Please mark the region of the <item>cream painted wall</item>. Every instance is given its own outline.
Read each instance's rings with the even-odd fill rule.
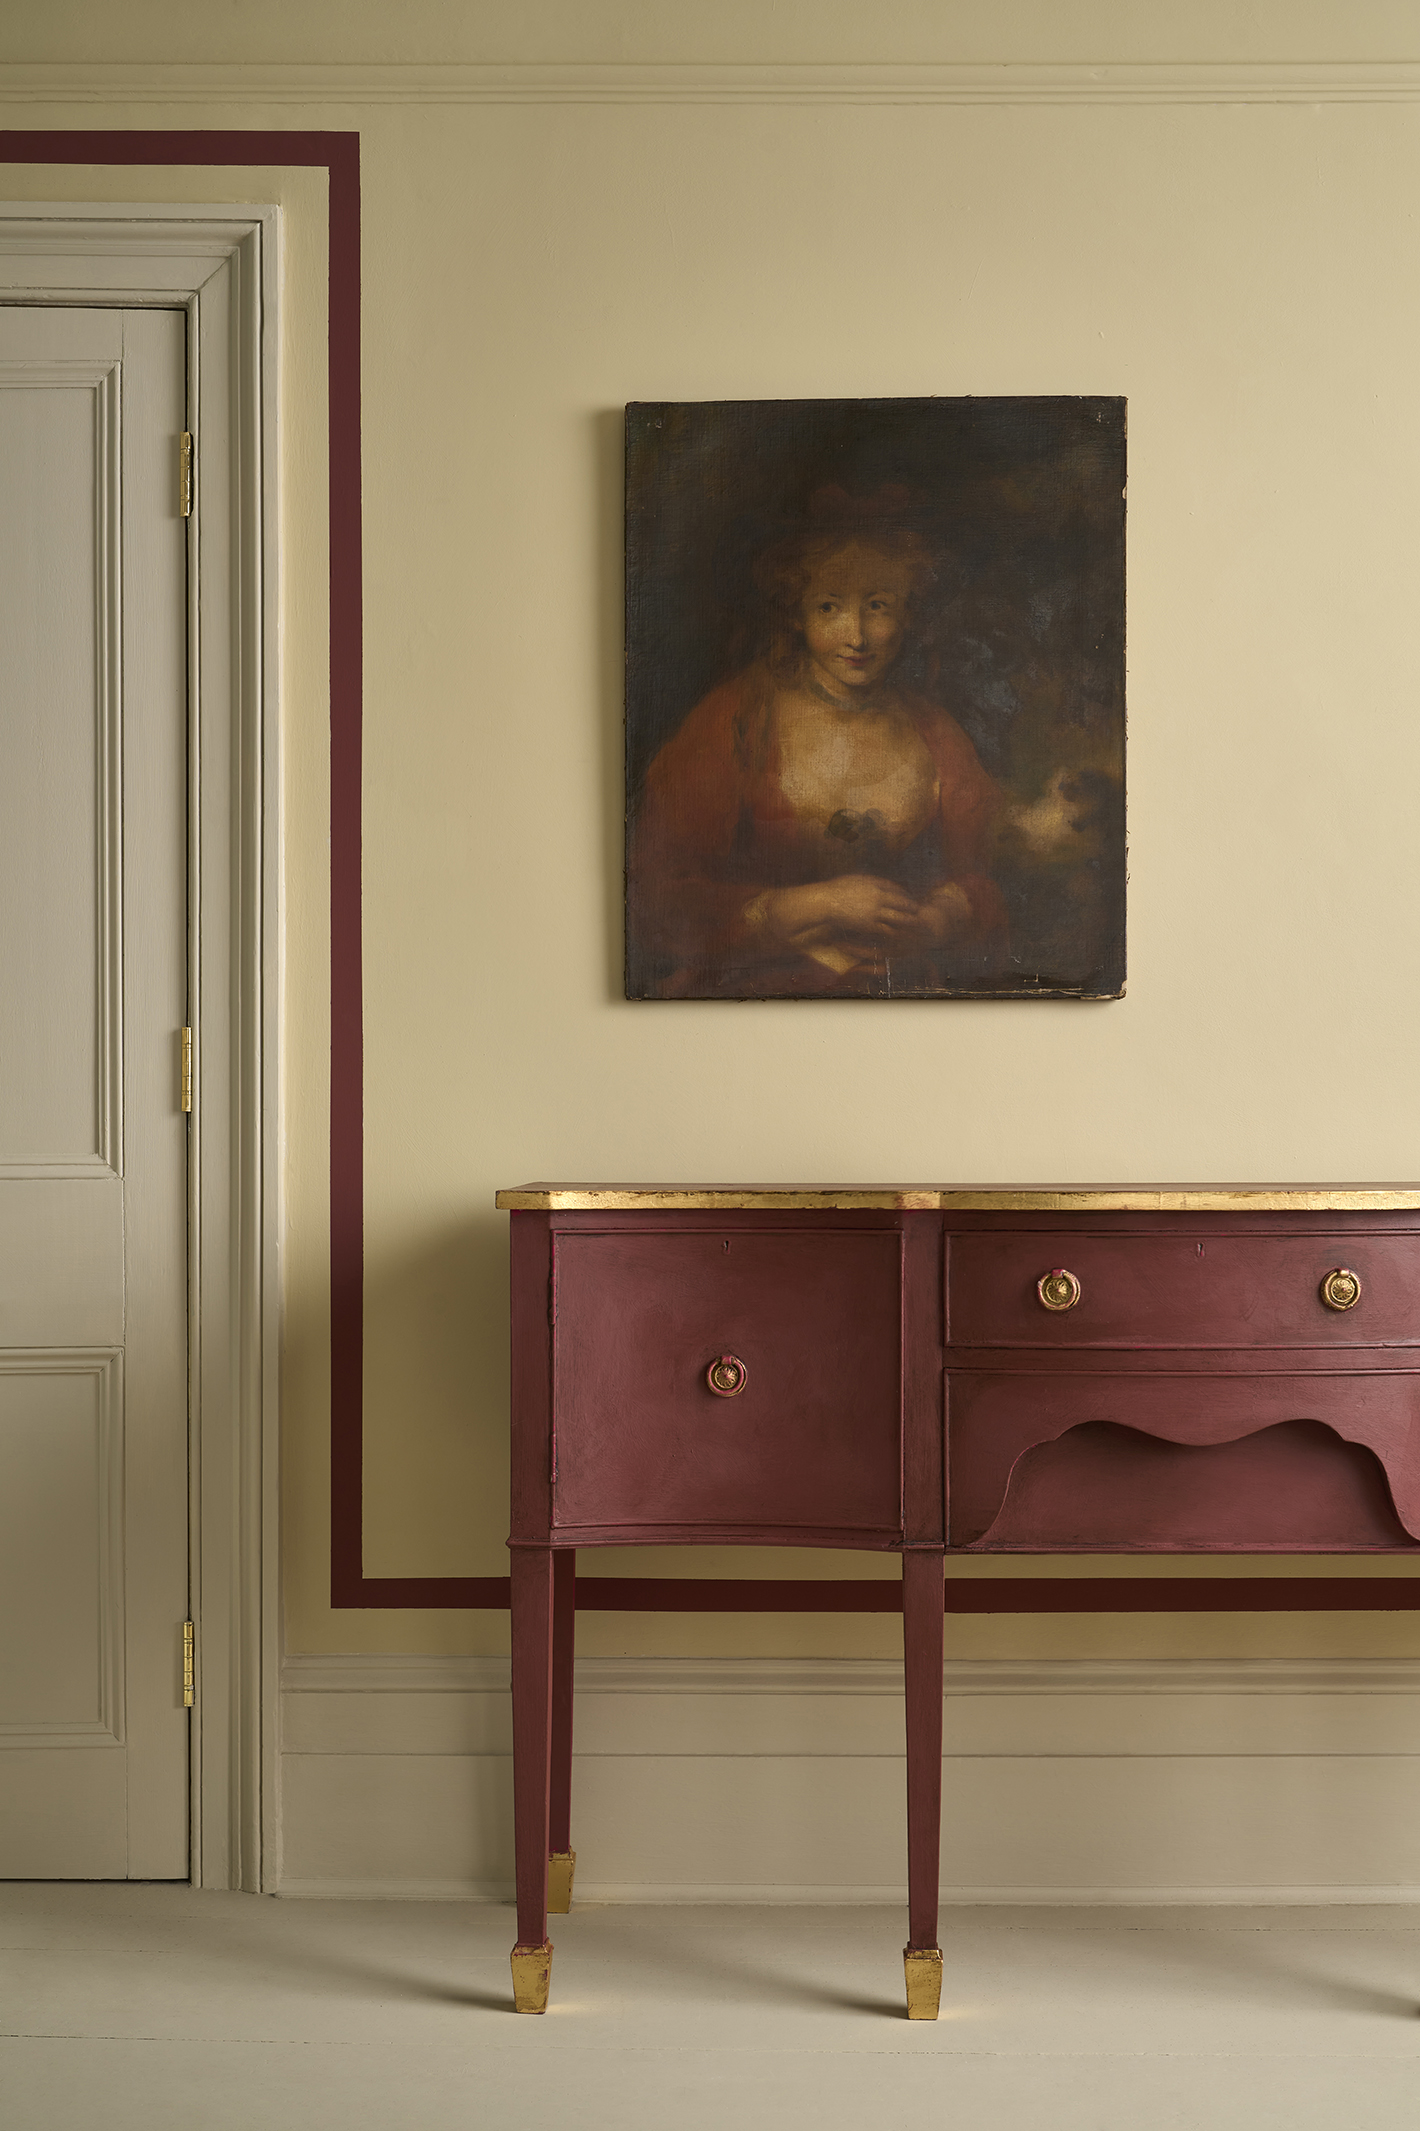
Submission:
[[[230,103],[99,75],[100,60],[844,59],[865,56],[853,10],[579,9],[486,10],[189,10],[132,6],[119,45],[112,11],[72,0],[7,30],[0,52],[29,64],[84,60],[84,101],[7,104],[10,125],[359,127],[364,198],[368,1268],[367,1565],[374,1573],[501,1573],[506,1512],[505,1239],[493,1189],[531,1177],[1394,1182],[1420,1178],[1412,1061],[1420,1034],[1420,926],[1410,822],[1420,765],[1413,588],[1420,531],[1420,287],[1411,204],[1420,192],[1420,105],[579,105],[393,102],[379,85],[263,104],[234,76]],[[619,998],[619,407],[632,398],[1072,392],[1126,393],[1130,402],[1131,977],[1128,998],[1111,1005],[627,1004]],[[326,1364],[323,191],[307,173],[60,171],[0,170],[10,197],[279,199],[286,209],[282,483],[285,856],[285,1483],[287,1644],[295,1651],[496,1651],[501,1616],[328,1611]],[[874,59],[1409,59],[1419,43],[1411,8],[1230,7],[890,8],[873,17]],[[958,1623],[959,1654],[1400,1654],[1420,1647],[1420,1622],[1265,1617]],[[891,1620],[587,1618],[583,1649],[869,1655],[891,1651]],[[880,1573],[878,1562],[783,1556],[774,1571]]]
[[[13,8],[0,33],[0,56],[32,62],[387,63],[842,63],[1279,61],[1393,60],[1415,57],[1420,34],[1409,0],[1169,0],[962,0],[882,0],[870,11],[847,0],[627,0],[403,0],[395,7],[373,0],[273,0],[127,0],[120,11],[95,0],[46,0],[45,7]]]

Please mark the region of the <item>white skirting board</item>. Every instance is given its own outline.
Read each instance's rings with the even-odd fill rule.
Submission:
[[[1417,1902],[1420,1891],[1420,1661],[951,1661],[946,1674],[942,1892],[951,1902]],[[905,1899],[905,1814],[901,1666],[880,1661],[590,1660],[578,1662],[572,1834],[579,1901],[857,1902]],[[512,1801],[507,1660],[473,1658],[291,1657],[283,1670],[283,1895],[506,1900],[512,1884]]]

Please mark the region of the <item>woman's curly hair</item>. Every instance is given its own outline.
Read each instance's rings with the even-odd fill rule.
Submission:
[[[895,484],[881,487],[869,497],[853,497],[839,487],[821,488],[812,496],[804,519],[761,551],[753,566],[754,582],[763,603],[761,647],[771,669],[785,677],[797,667],[802,655],[802,610],[805,593],[821,563],[851,545],[867,546],[887,556],[905,577],[908,597],[903,652],[918,654],[912,663],[919,666],[934,636],[938,602],[932,595],[943,590],[943,552],[906,488]]]

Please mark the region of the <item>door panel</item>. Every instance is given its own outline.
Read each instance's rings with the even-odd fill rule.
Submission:
[[[186,422],[185,320],[181,312],[14,307],[0,308],[0,692],[0,998],[0,1601],[8,1629],[0,1664],[0,1875],[181,1878],[188,1870],[188,1724],[181,1698],[181,1624],[187,1612],[186,1124],[177,1099],[177,1032],[186,1016],[186,533],[177,502],[176,441]]]
[[[71,1179],[0,1179],[0,1346],[121,1345],[124,1335],[123,1251],[124,1189],[121,1180],[110,1173],[75,1188]]]
[[[7,1010],[0,1026],[0,1175],[75,1175],[116,1168],[120,1138],[120,1010],[119,683],[121,677],[119,547],[120,356],[89,360],[0,360],[0,455],[7,495],[31,499],[18,528],[12,504],[0,590],[0,641],[5,645],[5,773],[0,785],[0,989]]]
[[[123,1601],[121,1387],[118,1354],[0,1353],[0,1617],[8,1623],[43,1620],[44,1635],[8,1633],[0,1639],[0,1734],[11,1747],[76,1742],[122,1743]]]

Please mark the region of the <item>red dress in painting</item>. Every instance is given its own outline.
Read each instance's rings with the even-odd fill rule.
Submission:
[[[893,690],[870,710],[879,732],[871,785],[853,768],[853,720],[840,718],[842,732],[796,729],[792,707],[805,696],[778,687],[765,667],[757,665],[705,696],[654,758],[632,818],[628,865],[629,967],[633,997],[899,996],[983,990],[1008,957],[1004,903],[988,869],[1002,797],[958,722],[926,698],[908,689]],[[866,874],[892,883],[919,904],[950,882],[960,893],[952,938],[802,949],[777,936],[765,921],[765,902],[774,890]]]

